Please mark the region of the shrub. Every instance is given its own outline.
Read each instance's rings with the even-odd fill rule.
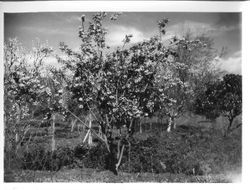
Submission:
[[[88,147],[83,144],[78,144],[74,149],[74,156],[79,159],[83,159],[86,154],[88,153],[89,149]]]
[[[49,151],[47,151],[44,147],[40,146],[39,146],[35,149],[30,149],[25,151],[22,158],[22,167],[23,169],[36,170],[45,170],[56,171],[62,168],[60,167],[73,165],[75,162],[74,156],[74,152],[69,148],[60,148],[53,152]]]
[[[81,154],[86,152],[86,153],[83,158],[83,163],[85,167],[89,168],[93,168],[103,170],[108,168],[107,163],[108,152],[106,148],[103,144],[99,143],[98,142],[97,146],[92,147],[86,150],[82,149],[80,152],[78,148],[78,153],[81,152]]]
[[[151,172],[158,171],[155,161],[156,148],[159,143],[157,139],[157,138],[150,136],[145,140],[141,140],[133,139],[131,143],[131,147],[130,156],[128,151],[128,147],[126,147],[123,160],[123,164],[121,166],[121,170],[129,172]],[[130,157],[130,163],[129,160],[129,155]]]
[[[241,167],[241,138],[235,134],[233,137],[223,138],[216,132],[202,132],[196,128],[196,129],[182,127],[178,129],[178,126],[177,129],[170,133],[154,134],[146,134],[145,138],[141,138],[134,137],[131,142],[130,155],[128,145],[125,146],[124,154],[122,160],[119,170],[126,172],[130,172],[135,173],[139,172],[162,173],[168,172],[177,174],[180,173],[191,175],[217,174],[226,171],[231,171]],[[109,169],[110,158],[105,146],[99,142],[93,148],[82,144],[77,145],[74,149],[66,148],[60,148],[53,152],[47,151],[45,150],[44,146],[35,146],[24,152],[22,158],[22,169],[41,170],[49,170],[53,171],[58,170],[63,167],[83,167],[92,168],[100,170]]]
[[[128,172],[146,172],[163,173],[167,172],[174,173],[183,173],[189,175],[201,175],[215,173],[219,173],[224,170],[229,168],[237,163],[241,162],[240,156],[236,157],[235,153],[240,151],[240,139],[234,138],[234,140],[221,139],[218,135],[216,131],[202,132],[199,128],[190,126],[182,126],[170,133],[162,133],[160,136],[156,133],[149,136],[147,133],[147,139],[139,137],[144,140],[139,140],[135,137],[131,144],[130,163],[129,163],[127,147],[122,161],[121,170]]]

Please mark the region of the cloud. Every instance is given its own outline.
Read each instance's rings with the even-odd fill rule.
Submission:
[[[238,51],[236,52],[231,56],[227,58],[222,59],[218,60],[220,61],[220,67],[221,69],[226,71],[230,73],[239,74],[243,73],[242,72],[242,64],[241,64],[242,62],[241,51]]]
[[[241,22],[241,13],[221,13],[223,14],[218,14],[218,19],[216,23],[217,26],[234,26],[234,27],[240,24]]]
[[[81,24],[81,16],[83,15],[87,16],[85,17],[85,21],[87,24],[90,20],[91,22],[91,15],[90,17],[89,13],[68,13],[62,12],[58,12],[56,13],[52,13],[52,15],[55,19],[58,23],[58,21],[64,23],[65,25],[65,22],[70,23],[77,23]]]
[[[147,37],[146,34],[139,30],[133,27],[129,27],[121,25],[117,25],[109,27],[107,37],[106,35],[107,43],[108,45],[113,46],[119,46],[123,44],[122,40],[126,37],[124,36],[127,35],[132,34],[133,36],[131,39],[131,43],[136,43],[142,41],[146,39],[148,39],[148,35]]]
[[[56,68],[60,68],[61,66],[58,62],[55,56],[51,55],[52,56],[49,56],[43,59],[42,70],[46,69],[45,70],[47,69],[45,68],[52,66]],[[35,60],[35,56],[34,58],[33,54],[29,53],[27,54],[26,54],[25,58],[27,61],[28,65],[32,68],[34,66]]]
[[[180,35],[184,35],[186,32],[190,32],[194,34],[199,33],[206,32],[210,30],[211,30],[211,26],[209,24],[205,23],[195,22],[191,21],[187,21],[185,22],[176,24],[169,27],[170,33],[175,33]]]
[[[222,25],[224,26],[217,26],[213,24],[200,22],[188,21],[184,21],[186,22],[179,23],[172,25],[167,28],[167,35],[171,36],[174,35],[181,37],[188,33],[190,33],[195,36],[205,34],[207,34],[211,36],[217,36],[225,33],[226,32],[234,30],[237,26],[230,25],[228,26]]]
[[[80,26],[81,22],[81,15],[72,15],[74,16],[66,17],[62,20],[65,21],[69,23],[78,23]],[[87,23],[91,21],[92,20],[87,17],[85,17],[85,23]]]
[[[41,33],[39,34],[43,33],[41,34],[57,35],[66,35],[70,32],[67,30],[68,31],[57,28],[49,28],[45,27],[47,28],[28,26],[23,26],[19,28],[21,29],[19,30],[22,30],[26,32]]]
[[[80,24],[81,20],[81,17],[79,16],[71,16],[69,17],[64,19],[64,21],[71,23],[74,22],[79,22]]]

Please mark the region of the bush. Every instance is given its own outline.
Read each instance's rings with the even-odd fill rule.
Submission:
[[[123,164],[121,166],[121,170],[128,172],[155,172],[157,173],[159,169],[157,166],[155,158],[157,147],[159,143],[157,138],[151,136],[144,140],[139,140],[133,139],[131,143],[130,162],[129,161],[129,156],[128,147],[126,147],[123,160]]]
[[[88,147],[83,144],[78,144],[74,149],[74,156],[79,159],[83,159],[86,154],[88,153],[89,149]]]
[[[97,146],[92,147],[86,150],[79,151],[82,152],[82,153],[86,151],[86,153],[83,158],[83,162],[84,166],[88,168],[92,168],[96,169],[103,170],[108,168],[107,163],[108,152],[106,148],[103,144],[99,143],[98,142]]]
[[[131,144],[130,155],[128,145],[125,146],[124,154],[122,160],[119,170],[122,171],[135,173],[139,172],[162,173],[168,172],[177,174],[181,173],[189,175],[219,174],[224,171],[232,171],[241,167],[241,137],[236,135],[228,138],[223,138],[216,132],[202,132],[196,128],[192,129],[192,127],[177,127],[177,129],[170,133],[164,132],[160,135],[154,134],[146,134],[144,138],[137,138],[136,136],[132,139]],[[99,142],[93,148],[82,144],[77,145],[74,149],[66,148],[60,148],[52,153],[45,150],[44,146],[36,146],[23,153],[22,162],[22,169],[41,170],[58,170],[63,167],[84,167],[102,170],[109,169],[110,158],[107,150],[103,143]]]
[[[100,142],[97,146],[91,148],[82,144],[77,145],[73,150],[67,147],[61,147],[54,151],[55,152],[48,151],[42,146],[35,147],[29,149],[24,152],[21,160],[22,164],[21,169],[37,170],[45,170],[56,171],[64,167],[71,167],[69,168],[78,167],[83,167],[83,165],[88,168],[100,169],[102,170],[107,168],[107,157],[108,153],[106,149]]]
[[[60,148],[54,151],[55,152],[47,151],[43,146],[39,146],[35,149],[30,149],[24,152],[22,159],[22,169],[37,170],[45,170],[56,171],[62,168],[60,167],[73,165],[75,162],[74,156],[74,152],[69,148]]]
[[[126,147],[124,156],[120,170],[128,172],[146,172],[163,173],[168,172],[177,174],[182,173],[189,175],[201,175],[214,173],[214,174],[223,172],[221,171],[229,170],[230,166],[241,165],[235,163],[241,163],[241,143],[240,145],[241,140],[234,137],[234,139],[223,139],[222,136],[215,131],[203,132],[198,127],[186,126],[179,126],[178,128],[170,133],[163,133],[159,135],[156,133],[149,136],[148,133],[146,139],[138,140],[136,137],[131,143],[130,164],[128,157],[128,147]],[[238,156],[235,156],[236,152]]]

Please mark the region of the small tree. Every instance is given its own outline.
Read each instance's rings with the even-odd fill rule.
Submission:
[[[5,124],[6,128],[4,129],[15,133],[15,142],[17,149],[22,141],[30,126],[30,120],[32,119],[34,107],[38,106],[38,98],[40,93],[45,87],[40,83],[41,75],[40,71],[43,63],[44,59],[52,53],[52,49],[45,45],[41,44],[33,49],[30,53],[25,52],[20,42],[16,39],[11,39],[5,44],[4,51],[4,64],[5,68],[4,77],[4,102]],[[31,64],[30,60],[34,60]],[[29,59],[30,56],[32,59]]]
[[[228,74],[223,77],[223,80],[217,81],[216,83],[208,84],[207,89],[204,94],[200,94],[197,98],[196,103],[196,113],[203,115],[210,119],[214,119],[221,115],[227,118],[229,122],[227,126],[224,131],[224,136],[227,136],[231,132],[241,126],[241,123],[237,125],[233,128],[233,123],[234,119],[242,113],[242,79],[241,75]]]
[[[79,36],[82,42],[80,52],[75,52],[62,42],[60,47],[63,52],[67,55],[66,59],[59,59],[73,75],[72,82],[69,88],[72,93],[72,99],[77,100],[79,108],[84,112],[91,112],[101,127],[102,136],[95,134],[99,139],[105,143],[109,154],[109,168],[116,173],[120,164],[125,146],[130,150],[130,142],[134,131],[133,124],[136,119],[145,116],[150,116],[159,108],[160,102],[159,96],[160,92],[156,84],[156,73],[159,64],[163,64],[171,53],[174,57],[173,51],[168,51],[168,47],[164,45],[159,37],[154,37],[149,40],[137,44],[133,44],[129,47],[125,46],[130,42],[132,35],[125,35],[124,43],[122,47],[110,52],[108,51],[109,47],[105,44],[105,36],[107,32],[103,25],[103,20],[108,15],[105,13],[97,13],[92,18],[93,22],[90,22],[86,30],[84,24],[85,16],[82,16],[82,25],[79,32]]]
[[[168,128],[169,132],[173,124],[174,129],[176,126],[175,119],[185,112],[192,110],[192,105],[195,99],[196,93],[203,87],[203,82],[210,78],[217,78],[218,72],[213,66],[217,54],[212,47],[212,42],[210,38],[203,36],[193,37],[189,34],[185,34],[187,35],[182,39],[174,38],[170,42],[170,50],[172,53],[168,58],[165,64],[159,65],[158,72],[158,85],[162,92],[161,115],[169,117]]]

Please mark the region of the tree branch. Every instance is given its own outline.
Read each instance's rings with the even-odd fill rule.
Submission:
[[[242,123],[238,123],[240,124],[237,124],[234,128],[230,129],[230,132],[232,132],[237,129],[241,127],[242,125]]]
[[[123,145],[121,151],[118,162],[116,165],[116,169],[118,172],[118,168],[120,165],[123,154],[125,146],[126,145]]]

